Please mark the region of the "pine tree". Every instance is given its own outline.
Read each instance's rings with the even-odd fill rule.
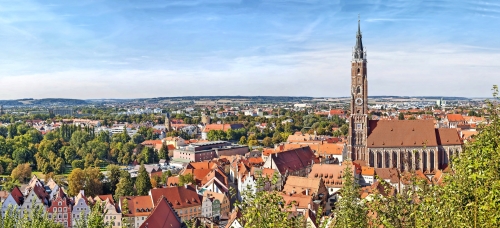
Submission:
[[[137,194],[140,195],[147,195],[152,186],[149,175],[144,166],[144,164],[142,164],[139,169],[138,174],[135,185],[136,185]]]

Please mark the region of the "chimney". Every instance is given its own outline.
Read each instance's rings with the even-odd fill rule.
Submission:
[[[187,190],[188,186],[188,185],[187,182],[184,186]]]

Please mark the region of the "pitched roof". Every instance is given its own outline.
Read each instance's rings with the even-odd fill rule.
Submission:
[[[120,197],[121,204],[123,206],[125,198],[128,202],[128,207],[129,211],[124,213],[125,216],[146,216],[150,214],[154,207],[150,197],[149,195],[147,196],[130,196]]]
[[[191,168],[192,169],[212,169],[216,167],[217,167],[217,163],[210,161],[204,161],[202,162],[190,162],[186,167],[187,169]]]
[[[375,174],[382,179],[386,180],[390,180],[390,183],[395,184],[395,183],[399,183],[400,181],[398,169],[394,168],[375,168]]]
[[[322,178],[324,182],[327,187],[332,187],[339,188],[343,186],[343,182],[342,177],[343,177],[343,173],[346,167],[345,165],[327,164],[314,164],[312,167],[311,171],[309,174],[308,178],[312,179],[313,178]],[[349,166],[351,167],[353,173],[353,175],[356,168],[354,165]]]
[[[106,199],[109,199],[110,203],[114,204],[113,196],[110,194],[106,195],[98,195],[95,197],[93,198],[96,200],[98,199],[102,201],[106,201]]]
[[[295,193],[299,193],[306,194],[306,190],[309,190],[309,195],[317,194],[320,187],[323,181],[321,178],[313,178],[305,177],[293,176],[289,176],[286,181],[286,183],[283,189],[283,192],[295,194]]]
[[[308,146],[314,151],[318,154],[338,155],[342,155],[342,152],[344,148],[344,144],[342,143],[328,143],[324,141],[308,141],[304,142],[300,142],[290,143],[284,144],[284,149],[287,150],[303,147]]]
[[[427,146],[437,146],[436,135],[433,120],[369,120],[370,131],[367,142],[367,146],[370,148],[379,147],[394,147]]]
[[[167,201],[165,197],[161,197],[156,204],[156,205],[151,213],[142,224],[139,228],[168,228],[181,227],[181,223],[179,219]]]
[[[463,144],[462,140],[461,140],[459,135],[457,129],[451,128],[439,128],[435,130],[437,137],[437,141],[439,145],[459,145]]]
[[[446,118],[449,122],[464,122],[465,120],[461,114],[448,114],[447,113]]]
[[[235,208],[235,209],[231,214],[228,221],[226,226],[224,227],[227,228],[231,228],[234,222],[238,219],[242,217],[242,213],[237,209],[239,208]]]
[[[276,167],[283,176],[287,170],[290,172],[301,170],[310,165],[312,165],[312,163],[315,158],[314,154],[309,146],[305,146],[307,147],[303,147],[286,151],[280,153],[272,154],[270,158],[274,160]],[[266,167],[269,168],[271,167]]]
[[[363,166],[361,168],[361,174],[367,176],[374,176],[375,172],[373,167]]]
[[[151,189],[151,196],[154,202],[158,202],[158,199],[163,196],[169,201],[174,209],[184,208],[196,206],[201,205],[202,201],[200,197],[197,193],[195,187],[191,185],[185,186],[176,186],[164,188]]]
[[[285,201],[285,205],[289,205],[293,204],[295,208],[302,208],[300,209],[307,208],[313,205],[313,199],[311,195],[294,194],[290,195],[291,194],[286,194],[282,193],[281,196],[282,196],[284,201]]]
[[[24,201],[24,196],[20,189],[16,186],[12,189],[12,190],[10,194],[11,194],[13,198],[20,207]]]

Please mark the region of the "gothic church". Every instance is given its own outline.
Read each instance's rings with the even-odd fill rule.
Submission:
[[[366,51],[363,50],[362,35],[360,28],[360,24],[358,20],[358,30],[356,36],[356,44],[352,53],[351,70],[351,95],[348,143],[347,147],[348,157],[352,160],[361,160],[371,167],[380,168],[397,168],[401,171],[420,170],[427,174],[432,174],[438,169],[446,168],[452,156],[461,152],[463,143],[456,129],[448,128],[435,128],[434,120],[368,120],[368,91]]]

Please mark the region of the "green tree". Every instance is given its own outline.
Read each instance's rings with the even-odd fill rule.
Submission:
[[[147,195],[152,186],[149,175],[145,168],[143,164],[142,164],[139,169],[138,171],[138,175],[135,183],[138,196],[139,195]]]
[[[12,179],[16,179],[20,182],[23,183],[30,179],[31,177],[31,167],[29,163],[24,163],[26,164],[19,164],[13,171],[12,169],[11,177]]]
[[[192,183],[190,184],[196,184],[194,177],[191,173],[189,173],[185,175],[179,175],[179,185],[182,186],[186,184]]]
[[[118,184],[121,177],[121,171],[119,166],[111,164],[107,166],[107,177],[110,187],[110,191],[114,193],[116,190],[117,184]]]
[[[247,144],[246,137],[245,136],[241,136],[240,141],[239,139],[239,144],[242,145],[246,145]]]
[[[359,187],[355,178],[349,161],[346,162],[347,166],[344,170],[343,185],[340,191],[342,197],[336,205],[334,213],[335,215],[334,223],[334,227],[356,228],[357,227],[367,227],[366,208],[360,202],[360,196]]]
[[[21,184],[18,179],[11,178],[11,180],[4,183],[2,190],[4,190],[10,192],[11,192],[13,188],[14,189],[15,186],[20,187],[21,185]]]
[[[164,143],[160,149],[158,153],[158,155],[159,159],[163,159],[170,160],[168,155],[169,151],[168,150],[168,146]]]
[[[400,120],[404,120],[405,118],[403,113],[401,112],[400,111],[398,118]]]
[[[84,161],[80,160],[75,160],[70,164],[72,164],[72,168],[75,169],[77,168],[84,169]]]
[[[275,228],[304,227],[304,216],[291,216],[287,210],[292,209],[290,204],[285,204],[280,192],[276,191],[258,191],[255,193],[249,189],[242,190],[243,201],[235,203],[236,209],[241,211],[242,215],[241,221],[244,227]],[[263,188],[267,180],[262,177],[258,177],[256,187],[258,188]],[[272,185],[277,183],[277,176],[275,175],[271,181]],[[230,189],[234,197],[235,189]]]
[[[273,147],[274,145],[272,139],[269,137],[265,137],[262,142],[262,144],[266,147]]]
[[[76,168],[72,170],[72,171],[68,176],[68,195],[72,196],[76,196],[80,191],[80,190],[84,189],[85,183],[85,171],[79,168]]]
[[[134,194],[134,192],[133,183],[129,173],[126,171],[121,171],[120,177],[121,175],[121,177],[116,187],[115,193],[114,196],[116,201],[118,202],[119,198],[123,196],[133,196]]]

